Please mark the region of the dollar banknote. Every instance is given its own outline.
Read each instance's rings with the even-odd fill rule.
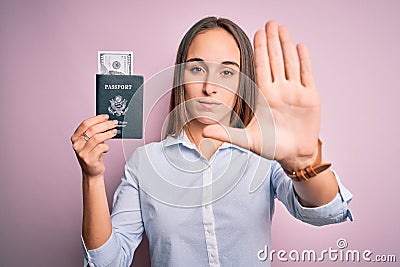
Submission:
[[[98,51],[98,74],[123,75],[133,75],[133,51]]]

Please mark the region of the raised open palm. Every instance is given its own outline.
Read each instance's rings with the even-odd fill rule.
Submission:
[[[311,164],[316,154],[320,123],[320,100],[314,84],[310,57],[306,46],[302,44],[295,46],[286,27],[277,25],[276,21],[271,21],[266,24],[265,29],[257,31],[254,38],[255,65],[256,81],[259,91],[256,102],[255,111],[255,116],[246,129],[224,129],[219,125],[213,125],[206,127],[203,134],[208,137],[230,142],[246,148],[267,158],[278,160],[287,169],[296,169],[305,167]]]

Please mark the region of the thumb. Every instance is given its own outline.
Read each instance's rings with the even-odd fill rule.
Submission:
[[[231,143],[239,146],[246,149],[250,150],[250,141],[246,129],[242,129],[229,127],[226,127],[220,124],[214,124],[206,126],[203,130],[203,136],[206,137],[216,139],[225,142]]]

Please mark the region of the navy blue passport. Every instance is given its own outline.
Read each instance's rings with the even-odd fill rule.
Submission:
[[[110,120],[118,120],[117,135],[112,138],[137,139],[141,139],[143,130],[143,76],[137,75],[104,75],[96,74],[96,115],[103,114],[108,114]]]

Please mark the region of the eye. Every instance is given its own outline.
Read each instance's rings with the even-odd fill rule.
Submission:
[[[190,72],[195,73],[200,73],[204,72],[204,69],[202,67],[198,66],[193,66],[189,68]]]
[[[221,73],[222,76],[230,76],[234,75],[234,72],[232,70],[226,69],[228,70],[223,70]]]

